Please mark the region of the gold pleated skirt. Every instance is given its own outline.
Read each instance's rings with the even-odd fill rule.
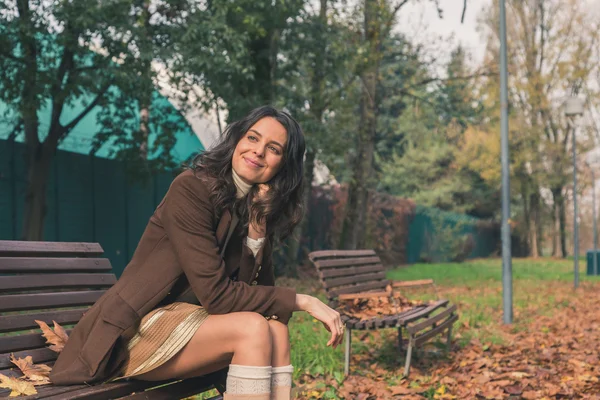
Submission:
[[[125,333],[126,345],[129,356],[117,379],[121,379],[140,375],[150,371],[162,365],[174,356],[186,345],[209,315],[203,307],[183,302],[177,302],[155,309],[144,316],[136,330]]]

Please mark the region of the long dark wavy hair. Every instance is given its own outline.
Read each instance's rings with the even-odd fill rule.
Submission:
[[[244,226],[248,226],[250,214],[255,215],[258,223],[266,222],[267,235],[274,235],[282,240],[291,234],[294,228],[301,220],[304,212],[303,201],[303,189],[305,141],[301,127],[292,116],[271,106],[262,106],[253,110],[243,118],[228,125],[223,133],[221,140],[213,147],[197,155],[192,161],[190,167],[200,177],[206,175],[211,194],[211,200],[219,216],[226,209],[237,211]],[[247,196],[241,199],[236,199],[237,190],[232,177],[232,159],[236,146],[254,124],[264,117],[272,117],[284,126],[287,132],[287,142],[280,170],[268,183],[270,189],[266,198],[260,201],[252,202],[258,191],[258,185],[253,186]]]

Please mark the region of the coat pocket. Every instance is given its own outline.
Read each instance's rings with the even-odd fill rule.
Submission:
[[[88,367],[90,376],[92,381],[103,378],[106,373],[113,373],[111,366],[107,365],[112,351],[121,334],[128,328],[137,322],[139,318],[135,310],[116,293],[109,298],[105,300],[99,317],[82,347],[79,356],[82,362]]]

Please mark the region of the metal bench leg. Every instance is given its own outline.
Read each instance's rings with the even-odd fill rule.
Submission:
[[[345,332],[345,353],[344,370],[344,374],[347,376],[349,373],[349,367],[351,352],[351,329],[347,328]]]
[[[412,355],[413,343],[413,339],[411,335],[410,337],[406,356],[406,361],[405,365],[404,376],[406,377],[409,375],[411,359]]]
[[[402,351],[403,347],[402,336],[402,325],[398,326],[398,342],[399,350]]]

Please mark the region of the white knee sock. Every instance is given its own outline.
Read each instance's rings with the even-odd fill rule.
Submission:
[[[226,382],[226,392],[230,394],[262,394],[270,392],[272,366],[252,366],[238,365],[230,364]]]
[[[291,391],[292,381],[293,367],[291,364],[287,366],[277,367],[272,367],[271,390],[271,399],[276,400],[289,400],[291,397]]]

